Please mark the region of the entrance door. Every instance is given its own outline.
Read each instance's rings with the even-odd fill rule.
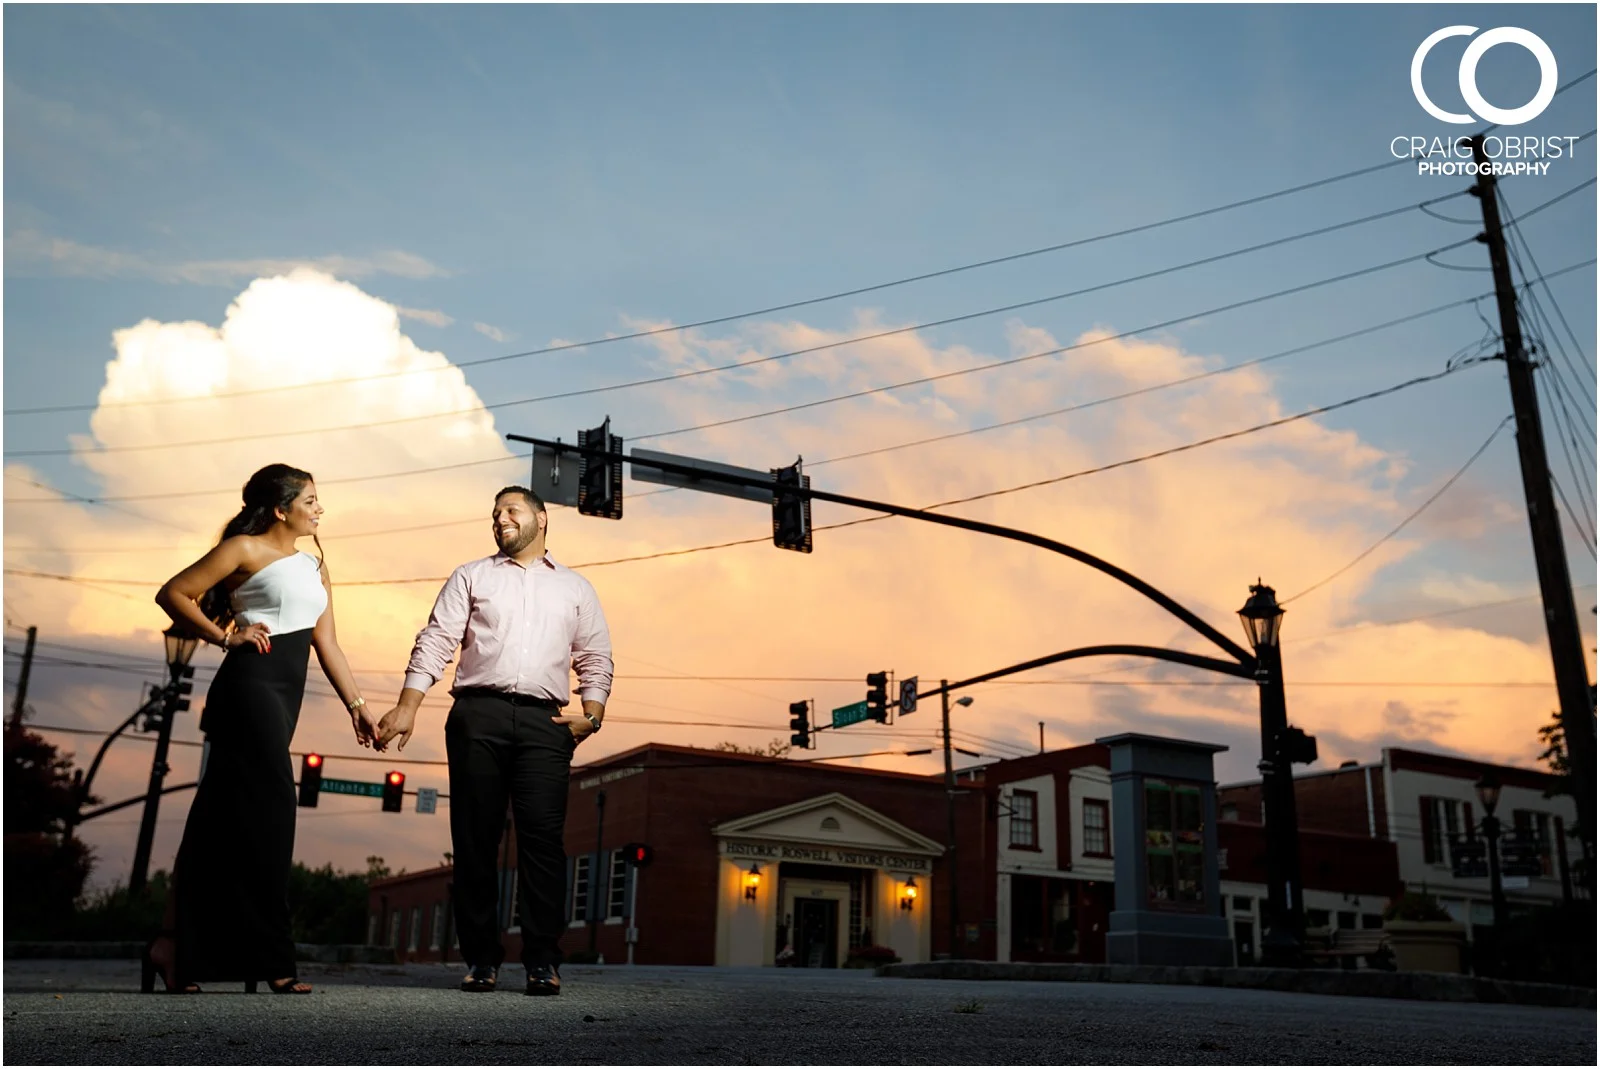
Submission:
[[[838,936],[838,901],[831,899],[811,899],[801,898],[794,902],[794,929],[795,965],[800,967],[827,968],[838,968],[837,944]]]
[[[1235,964],[1239,966],[1248,966],[1256,964],[1253,946],[1254,940],[1254,925],[1252,920],[1237,920],[1233,922],[1235,953]]]

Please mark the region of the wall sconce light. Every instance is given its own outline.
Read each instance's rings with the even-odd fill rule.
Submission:
[[[753,863],[743,879],[744,887],[744,896],[746,900],[753,901],[757,898],[758,892],[762,877],[760,869],[758,864]]]
[[[919,892],[914,877],[908,877],[902,888],[900,900],[900,909],[910,911],[913,907]]]

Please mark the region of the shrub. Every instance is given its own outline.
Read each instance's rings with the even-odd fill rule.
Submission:
[[[897,963],[902,960],[891,948],[873,945],[851,948],[845,966],[849,968],[873,968],[881,965]]]
[[[1391,901],[1384,911],[1383,916],[1385,920],[1415,921],[1419,922],[1442,921],[1451,921],[1455,919],[1440,906],[1436,898],[1431,893],[1407,891]]]

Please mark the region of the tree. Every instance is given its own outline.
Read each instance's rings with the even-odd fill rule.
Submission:
[[[1556,779],[1556,783],[1546,793],[1546,797],[1564,794],[1576,798],[1561,715],[1555,711],[1550,722],[1537,730],[1545,747],[1539,758],[1546,763],[1552,776]],[[1571,832],[1576,834],[1580,825],[1587,822],[1589,816],[1580,812]]]
[[[365,942],[369,876],[367,872],[348,873],[335,871],[331,863],[314,870],[296,861],[291,869],[288,894],[293,935],[295,942],[319,944],[355,944]]]
[[[786,756],[792,750],[792,745],[780,738],[774,738],[765,747],[759,746],[743,746],[735,742],[725,741],[717,744],[712,748],[717,751],[737,753],[778,758]]]
[[[93,864],[92,854],[84,844],[67,833],[78,810],[77,788],[72,775],[73,762],[38,735],[24,729],[10,730],[5,735],[4,883],[6,932],[8,938],[49,938],[61,934],[71,923],[75,901],[80,897]]]

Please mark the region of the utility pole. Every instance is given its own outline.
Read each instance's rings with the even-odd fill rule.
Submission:
[[[1587,858],[1595,857],[1596,759],[1593,699],[1560,525],[1552,491],[1532,364],[1525,350],[1496,191],[1497,181],[1490,173],[1482,134],[1472,139],[1473,157],[1481,169],[1472,192],[1480,201],[1485,229],[1479,238],[1488,248],[1497,299],[1504,353],[1516,424],[1516,439],[1536,565],[1560,706],[1559,716],[1570,766],[1582,840]],[[1592,865],[1585,871],[1593,891]]]
[[[1045,721],[1038,722],[1039,730],[1039,753],[1042,754],[1045,752]]]
[[[959,913],[959,897],[958,886],[959,872],[956,856],[956,787],[953,763],[950,717],[949,685],[947,680],[941,680],[940,691],[942,716],[947,818],[947,871],[950,877],[949,885],[950,893],[948,929],[949,933],[949,958],[954,961],[958,956]]]
[[[27,631],[27,638],[21,666],[10,727],[10,731],[14,733],[21,729],[37,633],[37,626],[30,626]]]

